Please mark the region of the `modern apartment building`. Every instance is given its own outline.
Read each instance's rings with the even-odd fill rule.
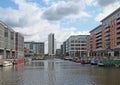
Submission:
[[[10,58],[15,57],[15,31],[13,30],[4,23],[1,21],[0,22],[0,52],[1,58]]]
[[[22,44],[22,47],[21,46],[21,44],[19,44],[16,43],[19,42],[20,43],[21,39],[20,41],[17,41],[22,38],[20,37],[24,38],[23,37],[22,35],[18,37],[17,34],[19,33],[17,33],[12,29],[4,23],[1,21],[0,22],[0,56],[2,59],[11,58],[17,58],[15,57],[19,58],[20,56],[18,54],[24,55],[23,51],[24,52],[23,48],[20,53],[20,51],[18,51],[20,49],[17,47],[20,47],[22,48],[23,46]],[[24,42],[24,39],[21,41]],[[18,48],[17,50],[16,48],[17,48]],[[24,57],[23,55],[22,57]],[[17,55],[16,53],[17,52]]]
[[[90,33],[91,33],[89,42],[90,44],[89,43],[90,47],[90,56],[120,56],[120,8],[117,9],[117,10],[112,13],[102,20],[101,21],[102,23],[103,24],[90,31]]]
[[[19,58],[23,58],[24,56],[24,38],[20,33],[16,32],[16,57]]]
[[[56,53],[56,42],[55,37],[53,33],[52,33],[48,35],[48,55],[50,56],[54,56]]]
[[[74,57],[87,57],[87,41],[88,35],[77,35],[73,36],[70,36],[66,41],[66,54],[69,54],[69,56]]]
[[[27,54],[26,56],[36,56],[44,55],[44,42],[24,42],[24,45],[25,49],[28,49],[29,50],[29,54],[28,54],[27,50],[25,53],[26,55],[26,52],[27,52]]]

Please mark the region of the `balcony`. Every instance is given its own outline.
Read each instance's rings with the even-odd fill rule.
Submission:
[[[102,43],[96,43],[96,47],[102,47]]]
[[[102,36],[102,33],[98,33],[100,34],[96,34],[96,37],[98,37]]]
[[[117,46],[120,46],[120,42],[117,42]]]
[[[106,37],[105,40],[110,40],[110,37]]]
[[[105,37],[109,37],[110,35],[110,33],[106,33],[105,36]]]
[[[101,34],[103,32],[100,30],[95,33],[97,34]]]
[[[120,30],[120,24],[116,26],[118,27],[116,28],[119,28]]]
[[[120,42],[117,46],[117,48],[120,48]]]
[[[105,33],[106,33],[110,32],[110,29],[105,29]]]
[[[117,29],[117,34],[119,34],[120,32],[120,28],[118,31]]]
[[[118,22],[116,23],[120,23],[120,19],[116,21]]]
[[[96,51],[102,50],[101,46],[100,48],[97,48]]]
[[[120,41],[120,39],[118,39],[117,42],[118,44]]]
[[[118,39],[120,36],[120,34],[118,34],[117,37]]]
[[[102,37],[98,37],[100,38],[96,38],[96,41],[102,40]]]
[[[120,20],[120,17],[118,17],[117,20]]]
[[[96,41],[96,44],[102,44],[102,40],[98,41]]]

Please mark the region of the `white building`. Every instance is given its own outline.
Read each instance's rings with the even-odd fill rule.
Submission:
[[[24,37],[22,36],[23,35],[17,32],[16,33],[16,57],[19,58],[23,58],[24,56]]]
[[[54,56],[56,53],[56,41],[54,37],[54,34],[52,33],[51,32],[48,36],[48,55],[50,56]]]
[[[87,39],[88,35],[77,35],[73,36],[70,36],[66,41],[66,53],[70,54],[69,55],[69,56],[74,57],[86,57],[87,55]]]
[[[24,56],[24,37],[19,33],[14,31],[11,27],[7,26],[4,22],[0,21],[0,59],[4,59],[8,58],[6,59],[13,58],[23,58]]]

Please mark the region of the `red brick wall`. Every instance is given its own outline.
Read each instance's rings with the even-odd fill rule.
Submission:
[[[110,47],[111,49],[116,47],[117,45],[117,26],[116,28],[117,24],[117,20],[116,19],[112,19],[110,23]]]
[[[92,51],[96,51],[96,35],[95,32],[92,36]]]

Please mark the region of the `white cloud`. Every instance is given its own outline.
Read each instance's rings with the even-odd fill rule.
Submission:
[[[44,19],[51,20],[60,20],[67,17],[68,18],[73,18],[70,16],[74,16],[74,18],[78,17],[76,18],[80,17],[79,18],[83,17],[87,17],[90,15],[84,11],[83,11],[85,7],[85,4],[81,2],[83,1],[79,1],[76,3],[75,1],[71,1],[65,2],[66,1],[62,1],[55,4],[52,4],[52,6],[45,10],[42,16]]]
[[[75,34],[85,34],[88,32],[74,32],[78,29],[74,28],[61,28],[60,23],[61,22],[55,22],[51,23],[48,21],[42,18],[41,17],[44,11],[43,12],[43,8],[38,7],[37,4],[33,3],[29,3],[24,0],[15,0],[15,2],[19,7],[18,9],[8,8],[0,8],[0,19],[6,23],[10,26],[15,30],[25,35],[25,41],[39,41],[47,43],[48,35],[50,33],[55,33],[56,38],[58,42],[62,42],[67,39],[70,35]],[[60,10],[57,12],[63,13],[65,15],[69,15],[65,11],[67,10],[62,11],[61,10],[65,8],[68,8],[67,11],[70,7],[71,9],[73,5],[75,8],[71,10],[75,12],[73,13],[70,11],[68,12],[71,14],[74,14],[69,16],[69,18],[76,18],[85,16],[89,16],[90,15],[85,12],[84,12],[82,7],[80,3],[78,4],[70,2],[69,2],[66,4],[70,6],[65,6],[65,2],[63,5],[62,2],[58,4],[56,4],[58,9]],[[53,4],[49,9],[46,8],[47,10],[52,9]],[[77,8],[75,7],[81,7],[78,9],[76,9]],[[77,10],[75,11],[73,10],[75,9]],[[61,17],[64,18],[64,16]],[[61,5],[62,7],[59,6]],[[46,47],[47,48],[47,44]],[[46,50],[47,53],[47,49]],[[78,6],[79,5],[81,6]],[[54,23],[56,24],[53,24]]]
[[[101,6],[106,6],[112,3],[113,5],[113,3],[120,2],[120,0],[98,0],[98,4]]]
[[[48,5],[50,1],[51,0],[44,0],[44,2]]]
[[[99,14],[98,15],[95,19],[96,21],[100,21],[106,17],[113,12],[118,8],[120,7],[120,2],[116,2],[114,3],[101,8],[102,10],[103,11]]]

